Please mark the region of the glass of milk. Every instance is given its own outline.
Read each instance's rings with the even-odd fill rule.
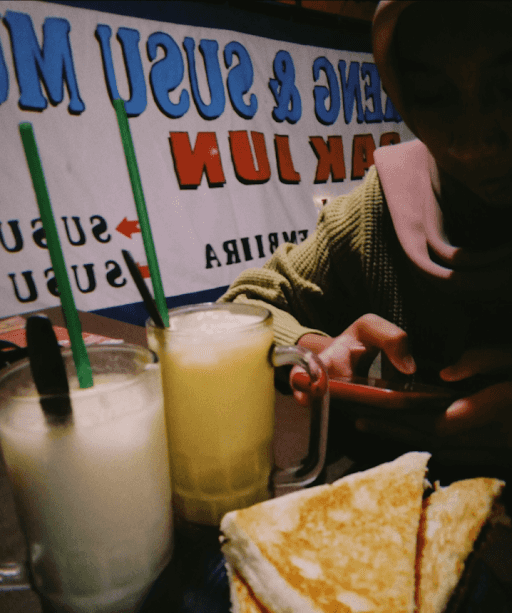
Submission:
[[[153,353],[141,347],[124,344],[87,347],[93,373],[93,388],[79,389],[71,351],[63,352],[70,385],[72,421],[65,425],[50,425],[43,414],[28,362],[21,362],[0,374],[0,441],[20,521],[28,546],[28,556],[33,586],[51,610],[81,613],[131,613],[136,611],[151,586],[170,559],[172,548],[172,527],[171,486],[161,387],[160,366]]]
[[[159,356],[162,366],[163,385],[175,508],[181,518],[193,523],[218,525],[225,512],[251,505],[270,497],[275,485],[294,489],[312,482],[318,475],[324,464],[328,403],[327,373],[315,355],[299,347],[275,348],[273,341],[272,316],[269,310],[253,305],[231,303],[227,304],[205,304],[169,310],[170,326],[165,329],[156,328],[150,320],[147,325],[148,344]],[[309,372],[312,380],[323,382],[323,397],[316,404],[319,426],[311,429],[310,455],[302,466],[283,472],[274,469],[272,448],[274,433],[274,365],[299,364]]]

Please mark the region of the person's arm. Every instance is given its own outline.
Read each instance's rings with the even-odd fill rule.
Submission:
[[[304,334],[313,333],[320,336],[329,335],[324,329],[324,322],[328,322],[327,307],[329,290],[325,286],[330,284],[329,275],[324,272],[322,264],[318,256],[319,250],[327,246],[323,237],[324,229],[320,227],[305,241],[298,245],[286,244],[279,247],[268,262],[262,268],[252,268],[242,272],[220,300],[249,303],[265,307],[272,312],[273,318],[274,340],[279,345],[295,345]]]
[[[349,195],[340,197],[329,204],[320,212],[315,232],[299,245],[286,244],[279,247],[268,262],[261,268],[251,268],[241,273],[219,301],[240,301],[261,304],[272,310],[275,342],[280,345],[294,345],[307,334],[322,336],[336,336],[360,316],[369,311],[367,282],[363,250],[369,225],[365,205],[368,191],[372,196],[376,188],[377,177],[373,168],[368,176],[369,186],[366,181]]]

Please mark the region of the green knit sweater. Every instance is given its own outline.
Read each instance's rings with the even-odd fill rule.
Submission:
[[[398,244],[384,200],[376,168],[372,167],[363,183],[349,195],[339,197],[323,208],[319,216],[316,231],[300,245],[285,244],[279,247],[268,262],[261,268],[248,269],[237,278],[220,301],[262,301],[273,312],[275,339],[278,344],[295,344],[307,331],[335,336],[339,334],[358,317],[369,312],[377,313],[401,326],[405,325],[402,313],[402,305],[394,265]]]
[[[308,331],[337,337],[362,314],[375,313],[403,328],[408,334],[410,349],[418,366],[417,379],[436,383],[440,368],[452,363],[469,347],[512,340],[512,326],[508,324],[511,305],[509,300],[481,303],[467,301],[467,296],[447,293],[420,275],[403,251],[395,232],[376,169],[372,167],[361,185],[348,195],[339,197],[324,207],[320,214],[315,232],[299,245],[283,244],[262,268],[249,269],[241,274],[220,301],[238,301],[262,303],[273,312],[275,340],[279,344],[294,344]]]

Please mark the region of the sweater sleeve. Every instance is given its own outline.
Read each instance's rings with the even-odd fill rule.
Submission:
[[[279,247],[268,262],[261,268],[252,268],[245,271],[237,278],[220,301],[241,301],[262,305],[272,311],[274,319],[274,331],[276,343],[283,345],[296,344],[300,337],[309,332],[333,336],[339,334],[358,317],[367,311],[364,254],[366,221],[365,200],[369,194],[375,194],[375,183],[379,181],[373,166],[363,183],[349,195],[339,197],[327,205],[320,213],[315,232],[299,245],[285,244]]]

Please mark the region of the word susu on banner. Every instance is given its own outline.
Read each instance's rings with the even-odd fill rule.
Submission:
[[[284,242],[296,244],[306,239],[308,235],[307,229],[280,232],[270,232],[265,236],[260,234],[225,240],[215,246],[208,242],[204,247],[204,270],[212,269],[268,257]],[[120,263],[113,257],[103,262],[71,263],[69,275],[72,287],[81,294],[90,294],[97,291],[102,277],[110,288],[119,289],[126,286],[127,280]],[[92,215],[88,221],[73,215],[71,222],[66,215],[56,220],[57,224],[65,243],[77,247],[83,247],[89,244],[107,244],[113,240],[105,218],[99,215]],[[34,303],[44,292],[58,298],[59,293],[53,268],[51,266],[41,271],[29,269],[18,273],[8,272],[13,294],[17,302],[21,304]],[[0,219],[0,253],[18,253],[28,246],[31,238],[34,245],[43,250],[48,249],[40,217],[30,221],[31,232],[22,226],[20,220],[10,220],[5,224]],[[124,218],[114,230],[130,238],[134,232],[140,232],[137,221]],[[137,263],[143,277],[149,278],[149,271],[147,266]]]
[[[197,46],[194,37],[184,36],[181,47],[170,34],[161,31],[150,34],[145,43],[148,58],[152,63],[149,75],[149,88],[159,111],[171,118],[182,118],[190,110],[192,102],[203,119],[216,119],[224,113],[228,102],[237,115],[245,119],[252,119],[260,110],[257,92],[252,91],[254,84],[253,62],[247,48],[238,41],[231,41],[221,50],[217,39],[201,39]],[[18,104],[24,110],[45,111],[49,102],[55,106],[63,101],[65,85],[69,95],[68,112],[81,115],[86,109],[76,74],[70,37],[71,25],[65,18],[49,17],[44,20],[42,46],[38,42],[31,16],[25,13],[7,10],[2,20],[9,33],[16,76],[20,93]],[[343,117],[345,124],[350,124],[355,109],[357,123],[397,122],[401,119],[388,97],[383,109],[380,78],[374,63],[339,60],[336,67],[325,56],[314,59],[311,72],[313,80],[309,95],[313,95],[315,116],[322,125],[333,125],[339,118],[343,101]],[[272,68],[273,74],[267,82],[275,101],[271,115],[275,122],[297,123],[302,117],[302,95],[296,84],[295,64],[289,50],[279,50],[275,55]],[[125,105],[128,116],[137,117],[147,109],[148,90],[142,62],[140,32],[135,28],[119,27],[115,36],[121,47],[131,96]],[[112,54],[112,27],[98,23],[95,33],[101,52],[105,82],[112,100],[119,97],[117,81]],[[10,88],[10,77],[0,42],[0,105],[8,99]],[[209,101],[204,101],[199,88],[198,64],[202,61],[209,91]],[[224,82],[221,66],[221,55],[228,72]],[[189,87],[184,83],[186,66],[189,78]],[[313,85],[323,79],[328,85]],[[44,95],[41,82],[48,97]]]

